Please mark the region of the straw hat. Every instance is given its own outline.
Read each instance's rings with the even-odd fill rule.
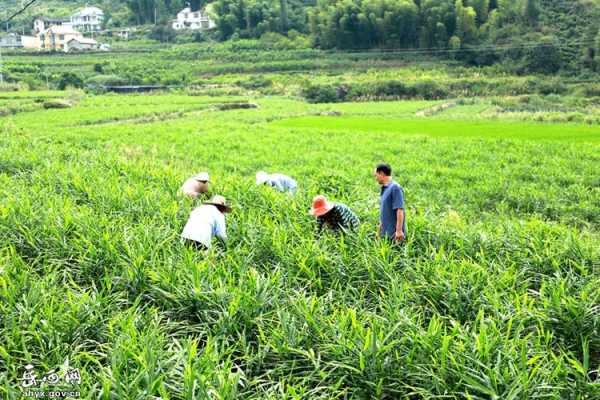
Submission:
[[[209,180],[209,176],[208,172],[201,172],[199,173],[193,177],[194,180],[199,181],[204,181],[208,182]]]
[[[318,217],[322,216],[329,212],[334,206],[334,204],[327,201],[326,197],[322,195],[317,195],[319,196],[314,197],[312,207],[308,213],[313,216]]]
[[[228,205],[227,205],[225,197],[219,195],[215,195],[211,200],[203,203],[203,204],[216,206],[220,211],[224,213],[231,212],[232,208]]]
[[[256,173],[256,184],[259,185],[266,183],[269,178],[269,174],[264,171],[260,171]]]

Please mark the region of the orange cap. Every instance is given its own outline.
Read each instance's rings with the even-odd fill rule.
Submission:
[[[334,206],[333,204],[328,202],[325,196],[321,195],[313,197],[313,202],[312,207],[309,212],[310,215],[318,217],[323,215],[330,211]]]

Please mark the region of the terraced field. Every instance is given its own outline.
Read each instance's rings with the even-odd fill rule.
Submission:
[[[534,112],[522,109],[522,116],[487,114],[497,99],[481,99],[436,109],[447,100],[309,104],[298,98],[249,93],[238,96],[214,96],[185,90],[149,95],[87,95],[81,92],[1,92],[0,109],[7,103],[16,110],[0,118],[0,391],[3,398],[22,398],[21,378],[28,363],[40,374],[53,370],[80,369],[82,381],[76,388],[86,399],[224,399],[439,398],[508,399],[557,398],[590,399],[600,396],[600,177],[600,131],[595,123],[536,122]],[[194,204],[176,194],[183,180],[201,170],[209,170],[214,180],[212,191],[228,197],[235,209],[228,217],[228,248],[215,248],[206,257],[183,246],[178,237]],[[407,197],[408,241],[401,250],[375,240],[379,188],[371,176],[375,163],[389,161]],[[356,236],[315,236],[315,223],[306,213],[317,192],[349,205],[362,219]],[[288,173],[299,181],[299,192],[293,198],[253,184],[258,169]],[[223,103],[255,103],[258,108],[222,110]],[[44,109],[44,103],[60,98],[71,107]],[[18,109],[18,104],[35,104],[31,109]]]

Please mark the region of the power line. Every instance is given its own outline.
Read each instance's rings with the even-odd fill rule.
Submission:
[[[16,17],[17,16],[24,12],[28,8],[39,0],[30,0],[28,3],[23,6],[22,7],[22,8],[14,13],[9,17],[5,20],[0,23],[0,26],[6,24]]]
[[[6,24],[8,27],[8,23],[17,16],[24,12],[25,11],[31,6],[39,0],[31,0],[20,9],[1,22],[0,21],[0,26],[2,26]],[[0,84],[4,83],[3,68],[1,50],[0,48]]]
[[[430,54],[447,53],[470,52],[497,51],[501,51],[517,49],[526,49],[539,47],[542,48],[553,48],[551,47],[564,48],[577,47],[594,44],[594,40],[590,40],[560,44],[562,43],[535,42],[527,42],[519,44],[503,45],[485,45],[468,47],[457,49],[453,48],[397,49],[381,49],[374,48],[353,49],[338,51],[340,50],[325,50],[325,52],[336,53],[361,54],[374,54],[378,53],[387,54]]]

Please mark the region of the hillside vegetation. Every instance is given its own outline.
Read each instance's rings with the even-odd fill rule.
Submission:
[[[597,70],[600,41],[600,0],[592,0],[444,0],[324,0],[318,1],[298,0],[263,1],[255,0],[217,0],[210,2],[198,1],[196,6],[201,7],[211,3],[210,11],[218,24],[213,32],[185,37],[189,40],[202,41],[259,38],[271,34],[279,34],[293,39],[304,37],[303,45],[326,49],[415,49],[446,59],[457,59],[472,65],[486,65],[501,63],[523,72],[555,73],[560,70],[580,72]],[[164,41],[176,41],[174,32],[170,32],[169,21],[183,5],[182,1],[152,0],[119,2],[108,0],[101,0],[97,4],[106,10],[106,27],[148,24],[161,27],[148,37]],[[15,28],[28,27],[34,14],[66,15],[85,2],[56,0],[42,3],[33,7],[15,22]]]

